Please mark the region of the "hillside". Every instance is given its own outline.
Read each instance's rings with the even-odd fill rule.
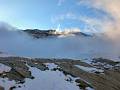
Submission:
[[[35,90],[40,90],[40,88],[46,90],[119,90],[120,88],[120,78],[119,80],[120,72],[120,62],[116,62],[109,60],[100,58],[96,59],[93,59],[90,63],[84,62],[80,60],[64,59],[44,59],[40,58],[32,59],[20,57],[1,57],[0,60],[0,90],[29,90],[27,89],[32,90],[37,89]]]

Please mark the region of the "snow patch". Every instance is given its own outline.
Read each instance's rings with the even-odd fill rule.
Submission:
[[[105,63],[98,62],[96,63],[91,63],[93,66],[97,68],[98,67],[102,69],[108,68],[106,69],[112,69],[114,66],[111,65],[104,62]]]
[[[63,72],[56,70],[57,71],[52,71],[51,69],[59,67],[56,64],[52,63],[45,63],[45,65],[47,65],[49,69],[50,70],[42,71],[34,67],[31,67],[27,65],[29,67],[29,71],[31,71],[32,75],[33,76],[36,78],[32,79],[27,78],[25,79],[25,83],[23,84],[17,84],[14,80],[10,81],[9,82],[8,78],[0,78],[0,84],[3,88],[4,87],[5,90],[9,90],[12,87],[14,87],[14,90],[80,90],[79,86],[76,85],[78,84],[74,81],[79,78],[75,78],[70,75],[66,75],[66,77],[63,73]],[[10,71],[10,68],[4,65],[0,64],[0,67],[2,67],[8,68],[5,70],[4,71],[7,71],[9,69]],[[88,87],[86,87],[86,90],[93,90],[92,88]],[[3,70],[4,68],[3,69],[1,68]]]
[[[53,63],[45,63],[45,64],[49,69],[50,70],[51,70],[58,67],[59,66]]]
[[[76,67],[81,69],[87,72],[91,73],[98,72],[103,73],[105,71],[103,70],[92,67],[88,67],[77,65],[75,65]]]
[[[0,78],[0,86],[4,87],[5,90],[10,90],[10,86],[11,87],[15,86],[15,81],[9,81],[8,78]]]
[[[12,68],[0,63],[0,73],[7,72],[9,72],[11,69]]]
[[[30,80],[32,79],[26,79],[26,82],[24,83],[24,87],[14,89],[17,90],[41,90],[39,89],[44,90],[80,90],[78,86],[77,86],[75,81],[73,78],[73,82],[69,82],[65,80],[67,78],[62,72],[58,71],[52,71],[50,70],[42,71],[36,68],[30,67],[30,70],[35,78],[36,79]]]

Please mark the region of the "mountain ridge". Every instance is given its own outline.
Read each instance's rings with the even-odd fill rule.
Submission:
[[[60,30],[50,29],[46,30],[36,29],[19,29],[15,27],[13,27],[13,26],[9,24],[4,22],[0,22],[0,29],[1,35],[3,32],[3,34],[7,33],[5,34],[9,33],[20,32],[22,32],[29,35],[29,36],[33,36],[32,37],[37,39],[41,38],[52,37],[59,37],[74,36],[82,36],[86,37],[93,36],[88,34],[87,34],[78,30],[71,30],[73,29],[69,30],[70,29],[66,30]]]
[[[35,38],[48,37],[52,37],[63,36],[61,35],[66,36],[92,36],[87,34],[86,33],[74,31],[60,31],[49,29],[50,30],[46,30],[32,29],[27,29],[25,30],[21,30],[31,36],[33,36]]]

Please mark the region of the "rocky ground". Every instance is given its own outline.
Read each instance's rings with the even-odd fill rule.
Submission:
[[[89,63],[85,62],[82,61],[84,60],[79,60],[61,59],[40,59],[38,58],[34,59],[19,57],[0,57],[0,67],[2,67],[3,67],[3,69],[1,68],[0,73],[0,80],[3,80],[0,82],[0,90],[17,90],[16,88],[21,88],[23,87],[22,84],[26,83],[26,78],[33,80],[36,78],[32,73],[30,70],[30,68],[34,67],[40,70],[41,71],[46,71],[50,70],[52,72],[58,71],[63,73],[65,77],[66,76],[70,76],[69,78],[65,79],[67,82],[71,82],[72,83],[74,77],[75,79],[76,86],[78,86],[80,90],[120,90],[120,62],[113,62],[115,61],[100,58],[94,59],[90,62]],[[2,79],[6,79],[6,77],[9,81],[13,81],[16,83],[12,85],[13,86],[6,87],[2,85],[1,86],[1,82],[3,83],[7,83]],[[55,83],[58,84],[60,83]],[[7,89],[5,88],[7,87]]]

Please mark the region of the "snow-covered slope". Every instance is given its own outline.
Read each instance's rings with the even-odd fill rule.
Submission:
[[[70,74],[65,74],[65,70],[64,72],[59,66],[54,63],[40,63],[39,61],[34,63],[34,59],[33,62],[29,61],[30,60],[26,61],[26,64],[21,61],[22,60],[17,59],[16,61],[12,60],[0,61],[4,64],[1,64],[0,62],[0,67],[2,71],[0,73],[1,74],[0,79],[0,86],[1,86],[6,90],[84,90],[82,89],[89,90],[94,90],[92,86],[89,85],[89,83],[83,80],[79,77],[74,77]],[[28,78],[26,74],[27,72],[31,72],[28,74],[33,77],[35,78]],[[46,70],[42,70],[43,64],[45,69],[46,67]],[[24,82],[23,83],[19,81],[22,81],[22,78]],[[81,81],[81,83],[76,81],[79,80]],[[20,64],[16,64],[19,62],[21,62]],[[30,65],[35,65],[34,67]],[[10,65],[9,64],[11,61],[11,64]],[[10,66],[6,66],[6,65],[9,65]],[[25,61],[26,60],[22,61],[25,62]],[[81,85],[81,86],[78,85],[82,84]],[[19,70],[22,69],[24,70]],[[20,76],[22,75],[23,77]],[[83,83],[84,81],[84,85]],[[15,65],[12,65],[13,64]],[[28,68],[25,68],[26,67]]]

